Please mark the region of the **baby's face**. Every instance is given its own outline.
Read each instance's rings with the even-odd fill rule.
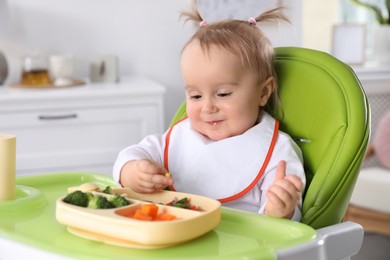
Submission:
[[[181,60],[181,66],[183,77],[185,84],[185,90],[187,105],[187,114],[193,128],[203,135],[214,141],[242,134],[255,124],[259,116],[260,107],[265,105],[268,99],[269,95],[265,97],[262,93],[264,88],[263,84],[259,84],[256,75],[251,71],[242,68],[241,63],[236,56],[224,49],[213,46],[208,53],[204,52],[197,41],[193,41],[184,49]]]

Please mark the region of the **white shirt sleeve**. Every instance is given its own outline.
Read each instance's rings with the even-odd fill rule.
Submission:
[[[132,145],[120,151],[116,160],[113,167],[113,180],[119,183],[121,171],[124,165],[129,161],[134,160],[145,159],[149,159],[154,161],[159,164],[163,165],[163,156],[165,145],[165,138],[166,134],[162,135],[154,135],[150,135],[146,137],[138,144]]]
[[[305,173],[303,166],[303,160],[301,151],[295,142],[289,137],[283,133],[280,133],[277,145],[272,155],[274,155],[269,163],[269,167],[272,167],[266,171],[267,173],[259,184],[261,191],[261,206],[258,212],[259,213],[264,215],[265,205],[268,199],[266,194],[268,189],[273,183],[275,178],[276,170],[277,163],[281,160],[286,160],[286,174],[293,174],[299,177],[304,184],[306,183]],[[295,210],[291,220],[297,221],[301,221],[301,214],[302,198],[301,198]]]

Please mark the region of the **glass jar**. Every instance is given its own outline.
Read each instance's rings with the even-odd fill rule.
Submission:
[[[49,73],[48,64],[48,60],[45,56],[39,55],[29,55],[24,58],[22,64],[22,69],[21,84],[28,86],[45,86],[50,85],[53,83],[50,77]]]

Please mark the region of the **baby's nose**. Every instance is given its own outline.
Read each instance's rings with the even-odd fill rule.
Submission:
[[[206,113],[213,113],[217,111],[218,109],[215,103],[212,99],[205,99],[203,106],[203,111]]]

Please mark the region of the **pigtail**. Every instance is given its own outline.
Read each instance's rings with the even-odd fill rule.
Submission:
[[[273,8],[262,13],[256,17],[249,19],[253,19],[258,23],[269,22],[278,21],[276,22],[284,21],[288,23],[290,23],[289,19],[284,15],[281,11],[285,9],[285,7],[283,6],[278,6],[280,7]]]
[[[268,60],[273,64],[269,69],[268,73],[271,73],[267,76],[271,76],[274,78],[274,82],[276,86],[274,91],[271,96],[266,105],[263,109],[276,118],[280,120],[284,119],[284,111],[278,95],[278,81],[274,65],[275,62],[274,57],[273,49],[268,41],[269,47],[267,48],[262,48],[265,54],[267,55],[265,50],[269,50],[268,56]],[[262,13],[256,17],[252,17],[248,19],[249,24],[255,26],[259,23],[270,22],[277,22],[279,23],[283,21],[289,23],[290,23],[289,19],[281,12],[286,8],[283,6],[278,6],[280,7],[273,8],[269,10]],[[264,40],[263,44],[267,42],[265,37],[263,37]],[[264,55],[261,59],[267,59]]]
[[[201,16],[199,10],[196,0],[193,0],[191,10],[183,11],[181,12],[180,17],[181,18],[185,18],[184,22],[187,23],[185,22],[191,21],[195,23],[196,25],[201,26],[205,24],[205,22]]]

